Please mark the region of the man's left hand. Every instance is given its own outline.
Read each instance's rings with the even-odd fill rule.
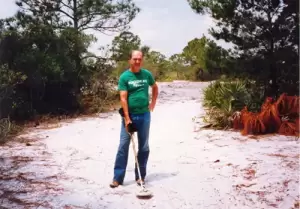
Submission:
[[[152,112],[153,111],[155,107],[155,103],[153,102],[151,102],[149,106],[149,110]]]

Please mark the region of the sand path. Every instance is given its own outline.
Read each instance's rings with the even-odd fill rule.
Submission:
[[[258,140],[243,137],[237,132],[214,131],[210,130],[197,130],[202,121],[198,117],[205,113],[201,105],[202,90],[208,83],[173,82],[159,84],[160,91],[158,104],[152,115],[152,121],[150,137],[150,155],[148,167],[147,187],[155,194],[151,200],[139,200],[134,196],[138,188],[134,182],[134,160],[131,147],[126,179],[123,186],[112,190],[109,186],[113,173],[113,164],[119,141],[120,117],[116,112],[101,114],[96,118],[77,119],[70,122],[62,123],[59,128],[47,129],[40,128],[32,129],[20,137],[37,139],[28,146],[24,143],[12,142],[0,148],[1,163],[0,194],[0,206],[11,209],[16,208],[54,208],[133,209],[148,209],[152,208],[163,209],[265,209],[270,208],[291,209],[299,198],[299,143],[295,138],[274,135],[265,137]]]

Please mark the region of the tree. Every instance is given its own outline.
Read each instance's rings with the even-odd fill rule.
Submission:
[[[110,48],[109,46],[109,50],[111,54],[110,59],[113,61],[115,68],[112,73],[112,77],[118,78],[123,71],[129,67],[128,64],[129,56],[131,51],[134,50],[141,50],[143,53],[144,57],[147,57],[150,52],[150,47],[145,45],[143,46],[141,45],[141,41],[138,35],[136,35],[129,31],[123,31],[117,36],[113,39]]]
[[[297,80],[299,76],[298,66],[299,48],[299,0],[255,0],[249,1],[243,0],[239,1],[233,0],[225,0],[221,1],[215,0],[189,0],[190,7],[197,13],[202,14],[209,14],[217,21],[217,27],[210,30],[211,35],[218,40],[222,39],[235,45],[235,49],[241,66],[251,77],[263,79],[265,85],[271,83],[270,95],[277,95],[284,89],[286,85],[282,84],[278,86],[280,80],[286,80],[293,86],[291,92],[297,93],[298,89]]]
[[[48,1],[40,0],[19,0],[15,3],[22,9],[20,13],[26,14],[41,21],[45,24],[49,24],[54,26],[59,29],[69,27],[73,28],[77,31],[83,31],[90,29],[98,31],[102,33],[111,32],[119,32],[128,29],[129,24],[140,10],[133,2],[132,0],[119,0],[115,1],[99,0],[46,0]]]
[[[213,74],[213,72],[218,71],[217,73],[221,73],[223,71],[227,68],[225,60],[229,59],[229,55],[228,51],[217,45],[214,41],[207,38],[203,34],[202,38],[196,38],[188,42],[187,46],[183,49],[182,55],[189,64],[194,67],[198,71],[199,69],[203,69],[211,74]]]
[[[170,66],[170,71],[176,73],[176,78],[179,79],[185,79],[189,76],[186,76],[187,72],[186,60],[184,56],[181,55],[183,54],[174,54],[169,58]]]
[[[67,31],[72,37],[72,43],[74,50],[71,57],[75,60],[75,69],[78,73],[78,82],[74,84],[78,94],[80,89],[84,82],[80,79],[80,74],[84,74],[86,70],[82,65],[82,60],[91,57],[97,57],[86,50],[82,51],[81,39],[88,37],[85,32],[88,30],[95,30],[105,34],[108,32],[119,32],[129,28],[129,24],[135,17],[139,10],[131,0],[120,0],[116,1],[96,0],[51,0],[47,1],[41,0],[19,0],[15,3],[22,9],[18,12],[17,16],[19,20],[27,20],[24,22],[33,21],[42,23],[45,25],[50,25],[54,29],[60,31]],[[89,44],[94,40],[89,36],[90,41]],[[88,45],[84,48],[87,49]]]
[[[166,56],[161,53],[157,51],[153,51],[153,50],[147,53],[144,60],[144,65],[147,69],[151,70],[156,79],[164,79],[167,74],[169,70],[169,63],[166,59]]]
[[[20,28],[11,30],[7,29],[4,30],[2,39],[0,41],[0,65],[7,66],[7,71],[10,74],[22,75],[25,79],[18,83],[11,85],[13,88],[11,92],[4,100],[10,99],[11,107],[13,107],[11,117],[14,118],[27,118],[33,115],[36,111],[40,113],[52,112],[54,113],[71,111],[79,107],[76,101],[76,86],[78,78],[78,72],[75,67],[76,63],[72,57],[74,51],[71,42],[72,38],[69,33],[64,33],[58,34],[49,26],[41,24],[36,24],[28,23],[25,28]],[[84,45],[84,39],[81,44]]]
[[[128,57],[131,50],[138,49],[140,48],[141,42],[140,38],[136,35],[135,36],[132,32],[126,31],[125,31],[121,33],[113,39],[111,49],[110,49],[112,53],[112,59],[117,62],[120,61],[126,61],[130,58]]]
[[[142,50],[143,56],[147,56],[150,51],[150,47],[146,45],[145,45],[140,48],[141,52]]]
[[[4,99],[10,108],[6,113],[15,119],[31,118],[35,113],[40,114],[48,113],[59,114],[70,113],[81,109],[81,98],[94,92],[100,100],[105,93],[107,85],[91,85],[95,79],[102,79],[102,84],[109,80],[109,73],[111,73],[111,65],[89,52],[88,48],[95,39],[92,35],[88,35],[89,30],[96,30],[102,33],[111,32],[119,32],[129,28],[129,24],[139,10],[131,0],[111,1],[99,0],[95,1],[87,0],[18,0],[19,11],[12,17],[0,20],[0,67],[1,71],[0,80],[4,80],[8,84],[1,87],[0,91],[8,89]],[[9,83],[9,76],[17,77]],[[3,98],[0,98],[0,104],[3,108]]]

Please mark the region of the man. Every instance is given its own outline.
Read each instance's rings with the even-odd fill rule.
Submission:
[[[131,126],[137,130],[138,142],[138,159],[142,179],[139,179],[137,168],[135,166],[135,179],[138,185],[145,180],[147,163],[149,155],[149,133],[151,117],[150,111],[152,111],[155,107],[158,94],[158,87],[151,73],[147,70],[141,68],[143,59],[143,55],[141,51],[135,50],[131,52],[129,62],[130,68],[121,74],[118,85],[118,89],[120,92],[121,105],[124,112],[124,119],[122,118],[120,138],[120,141],[115,161],[113,182],[109,186],[115,188],[122,184],[124,179],[128,160],[129,147],[131,138],[128,132],[128,127]],[[149,86],[152,86],[152,99],[149,105]]]

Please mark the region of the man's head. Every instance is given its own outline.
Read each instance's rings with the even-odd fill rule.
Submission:
[[[132,50],[129,58],[131,59],[129,59],[130,69],[134,72],[138,72],[140,69],[142,64],[143,58],[143,53],[141,51],[137,50],[133,50],[133,52]]]

